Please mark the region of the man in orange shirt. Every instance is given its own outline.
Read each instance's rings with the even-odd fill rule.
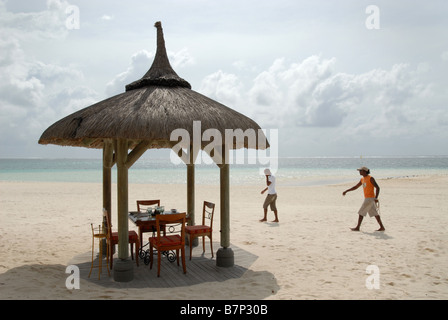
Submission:
[[[357,225],[355,228],[351,228],[352,231],[359,231],[363,219],[368,213],[370,217],[375,217],[381,228],[375,231],[386,231],[383,225],[377,209],[376,203],[378,203],[378,197],[380,192],[380,188],[373,177],[370,176],[370,170],[365,167],[361,167],[363,168],[357,169],[362,177],[359,183],[353,187],[343,192],[343,197],[348,192],[353,191],[357,189],[361,186],[363,186],[365,199],[361,207],[358,212],[359,216]]]

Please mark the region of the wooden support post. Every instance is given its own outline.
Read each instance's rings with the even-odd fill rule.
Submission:
[[[111,194],[111,187],[112,183],[111,174],[111,169],[115,163],[113,157],[113,146],[112,141],[104,141],[103,150],[103,208],[107,210],[110,218],[112,213]]]
[[[220,219],[221,223],[221,245],[224,249],[230,246],[230,225],[229,206],[230,202],[229,193],[229,164],[223,164],[220,169],[220,203],[221,207],[220,211],[221,215]]]
[[[189,220],[190,225],[195,225],[195,163],[194,165],[195,160],[194,157],[193,152],[190,151],[190,161],[188,165],[187,163],[187,214],[190,218],[190,222]]]
[[[220,204],[221,240],[221,248],[217,250],[216,261],[216,265],[219,267],[234,267],[234,254],[230,246],[230,171],[228,157],[228,150],[224,149],[222,155],[223,155],[222,160],[223,158],[222,164],[219,165],[220,171]]]
[[[118,242],[119,240],[118,249],[118,255],[120,259],[126,259],[129,257],[128,242],[128,169],[126,165],[127,155],[127,140],[123,139],[120,139],[117,144],[118,148],[117,153],[117,198],[118,206],[117,210],[118,216]]]
[[[133,280],[133,264],[129,257],[129,251],[128,210],[128,168],[126,163],[128,154],[128,144],[126,139],[118,139],[116,152],[117,172],[117,204],[118,226],[118,261],[114,265],[114,280],[120,282],[125,282]]]
[[[112,183],[111,174],[111,169],[114,165],[113,156],[113,148],[112,141],[104,141],[103,144],[103,207],[107,212],[109,216],[109,221],[111,221],[112,212],[111,187]],[[103,248],[102,253],[105,255],[107,251],[107,243],[106,239],[103,239],[102,244]],[[103,226],[107,231],[107,220],[103,215]]]
[[[193,150],[191,145],[189,156],[189,163],[187,163],[187,214],[189,218],[188,221],[188,225],[195,225],[195,161],[197,154]],[[192,244],[189,243],[189,237],[186,237],[186,243],[195,247],[198,245],[198,237],[195,237]]]

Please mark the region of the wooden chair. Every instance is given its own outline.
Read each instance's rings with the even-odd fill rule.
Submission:
[[[185,230],[189,236],[190,254],[190,261],[192,256],[193,240],[198,237],[202,236],[203,244],[203,254],[205,251],[205,236],[208,236],[210,240],[210,244],[211,248],[212,258],[214,257],[212,244],[213,222],[215,204],[210,202],[204,201],[203,208],[202,223],[201,225],[187,226]],[[206,225],[206,219],[210,221]]]
[[[90,271],[88,276],[90,279],[91,273],[93,268],[96,267],[99,269],[98,275],[98,279],[100,279],[100,275],[102,271],[102,264],[103,256],[102,251],[103,247],[102,240],[107,238],[107,233],[101,225],[98,226],[98,228],[94,228],[92,223],[91,225],[92,233],[92,258]],[[99,239],[99,264],[98,266],[94,266],[94,247],[95,239]],[[106,263],[106,267],[109,275],[110,277],[110,272],[109,270],[108,263]],[[107,257],[109,253],[108,248],[107,246],[106,248],[107,252],[106,253],[106,257]]]
[[[137,211],[139,211],[143,210],[143,206],[151,206],[155,205],[160,206],[160,199],[156,200],[137,200]]]
[[[153,260],[153,250],[156,249],[158,254],[158,269],[157,276],[160,276],[161,253],[165,251],[176,250],[177,259],[177,263],[179,266],[179,250],[181,250],[183,271],[186,274],[185,253],[185,231],[186,213],[180,213],[178,214],[161,214],[156,216],[156,223],[157,235],[149,238],[150,248],[150,257],[151,261],[150,266],[152,270]],[[167,235],[161,235],[161,226],[166,226]]]
[[[155,205],[160,206],[160,199],[156,200],[137,200],[137,211],[141,212],[144,211],[146,206],[151,206]],[[140,226],[138,227],[140,242],[140,248],[143,248],[143,236],[142,238],[143,233],[152,232],[154,233],[156,231],[154,227],[152,226]]]
[[[110,270],[113,266],[113,248],[118,242],[118,232],[112,232],[112,226],[109,220],[111,220],[107,211],[103,209],[103,214],[106,218],[107,226],[107,236],[108,256],[108,260],[110,257]],[[133,245],[135,244],[136,248],[136,258],[135,258],[137,266],[139,266],[138,254],[139,250],[139,245],[140,243],[138,235],[135,231],[129,229],[129,243],[131,246],[131,256],[134,261]]]

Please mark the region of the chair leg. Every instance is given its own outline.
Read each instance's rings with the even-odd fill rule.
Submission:
[[[94,254],[94,238],[92,238],[92,255],[91,266],[89,274],[88,278],[89,276],[89,279],[93,268]]]
[[[113,245],[114,247],[113,243],[111,243],[109,248],[110,256],[110,270],[114,269],[113,268]]]
[[[138,231],[139,233],[140,247],[143,247],[143,243],[142,240],[143,242],[142,234],[142,230],[140,226],[139,225]],[[137,252],[137,256],[139,253],[140,252]]]
[[[138,267],[139,265],[139,242],[137,239],[136,246],[136,263]]]
[[[134,245],[133,247],[133,242],[130,243],[131,251],[131,259],[134,260],[134,256],[133,249]]]
[[[109,261],[109,247],[107,241],[106,242],[106,267],[108,272],[109,278],[110,276]]]
[[[178,267],[180,265],[179,262],[179,249],[176,249],[176,253],[177,259],[176,258],[177,262]]]
[[[150,269],[152,269],[153,263],[153,246],[151,242],[150,244]]]
[[[193,242],[194,238],[193,240],[193,236],[194,235],[190,234],[189,244],[190,248],[190,261],[192,258],[192,254]]]
[[[99,245],[99,267],[98,278],[100,281],[100,276],[102,269],[102,249],[101,240],[100,238]]]
[[[106,239],[106,259],[108,267],[109,267],[109,262],[110,256],[109,258],[110,252],[109,247],[109,243]]]
[[[158,252],[158,271],[157,276],[160,277],[160,273],[161,257],[161,253],[159,249],[157,250]]]
[[[214,256],[213,250],[212,239],[212,235],[211,232],[209,237],[210,239],[210,245],[211,249],[212,259]]]
[[[184,274],[186,274],[186,270],[185,255],[185,249],[183,246],[181,250],[182,254],[182,262],[183,270]]]
[[[205,235],[202,236],[203,248],[203,255],[205,252]]]

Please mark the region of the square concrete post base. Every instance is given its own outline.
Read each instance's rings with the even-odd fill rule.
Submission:
[[[216,254],[216,265],[219,267],[233,267],[234,265],[234,253],[232,249],[230,248],[219,248]]]
[[[132,260],[128,258],[129,259],[114,259],[113,268],[113,276],[115,281],[120,282],[129,282],[133,280],[134,278],[133,262]]]

